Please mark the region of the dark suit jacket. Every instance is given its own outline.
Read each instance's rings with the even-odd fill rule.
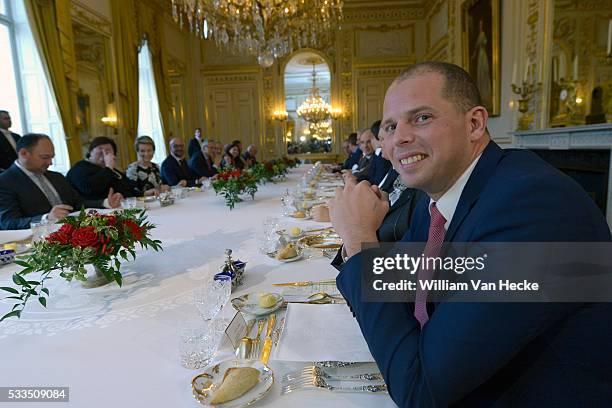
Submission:
[[[116,170],[112,170],[106,167],[101,167],[86,160],[82,160],[73,165],[68,172],[66,177],[75,190],[83,197],[92,200],[102,200],[108,196],[111,186],[115,193],[120,193],[125,197],[139,196],[143,194],[135,181],[128,179],[125,174]]]
[[[199,177],[212,177],[218,173],[217,169],[213,165],[211,158],[209,156],[205,156],[201,151],[198,153],[189,160],[189,167],[192,172]]]
[[[353,173],[357,179],[358,182],[365,180],[368,180],[369,171],[371,164],[373,160],[374,154],[372,154],[368,159],[366,156],[362,156],[362,157],[359,161],[358,166],[358,170]]]
[[[362,151],[358,148],[355,152],[350,154],[343,164],[341,169],[346,169],[351,170],[352,168],[355,164],[359,164],[359,161],[363,155]]]
[[[380,188],[383,191],[390,193],[393,191],[393,184],[399,175],[395,169],[391,168],[390,168],[388,172],[388,174],[383,184]]]
[[[415,317],[412,303],[362,302],[360,273],[362,254],[356,254],[340,267],[337,284],[356,316],[363,334],[388,386],[393,399],[400,407],[445,407],[451,405],[474,407],[554,406],[558,407],[609,406],[612,399],[612,365],[610,361],[612,338],[612,303],[438,303],[422,331]],[[529,151],[503,150],[491,141],[483,153],[465,187],[445,237],[449,242],[551,242],[610,241],[610,231],[600,211],[580,186]],[[428,200],[423,198],[417,206],[409,232],[402,241],[426,242],[429,224]]]
[[[395,242],[400,241],[407,231],[410,226],[413,213],[418,202],[426,195],[419,190],[407,188],[401,194],[389,209],[389,210],[377,232],[378,242]]]
[[[367,180],[373,185],[378,185],[383,179],[391,167],[390,161],[385,159],[380,155],[374,154],[371,160],[370,166],[368,172]]]
[[[201,146],[198,140],[194,137],[192,138],[191,138],[188,144],[188,154],[190,159],[194,157],[198,153],[201,151]]]
[[[182,180],[187,180],[187,185],[191,187],[196,185],[197,176],[191,171],[185,159],[181,164],[171,155],[170,155],[161,163],[161,174],[163,182],[171,186],[177,185]]]
[[[0,171],[7,170],[13,163],[17,158],[17,154],[15,150],[11,145],[6,139],[4,133],[0,132]],[[20,135],[10,132],[16,143],[20,139]]]
[[[256,157],[251,155],[247,150],[242,156],[245,163],[249,160],[251,161],[251,166],[257,163],[257,161]]]
[[[38,187],[18,166],[14,164],[0,175],[0,229],[25,229],[30,228],[30,223],[40,221],[41,217],[49,212],[52,207],[44,194]],[[70,185],[62,174],[51,171],[46,171],[45,175],[60,196],[63,204],[71,205],[75,210],[79,210],[82,206],[89,207],[102,208],[102,200],[84,200]]]

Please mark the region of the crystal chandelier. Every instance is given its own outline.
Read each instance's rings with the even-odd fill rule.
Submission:
[[[320,48],[332,41],[334,31],[339,25],[342,15],[343,0],[172,0],[172,12],[174,20],[182,27],[187,24],[190,31],[196,35],[206,39],[212,37],[218,47],[236,55],[245,54],[256,56],[261,66],[270,67],[276,59],[304,47]]]
[[[316,77],[315,62],[313,62],[312,81],[312,86],[310,94],[304,102],[298,107],[297,112],[298,116],[310,123],[315,125],[327,122],[331,117],[332,107],[319,95],[319,91],[316,85]]]

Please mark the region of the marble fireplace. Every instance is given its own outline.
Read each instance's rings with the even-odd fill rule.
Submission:
[[[612,226],[612,124],[593,125],[514,132],[514,146],[531,150],[556,167],[576,180],[594,200],[605,215],[609,226]]]

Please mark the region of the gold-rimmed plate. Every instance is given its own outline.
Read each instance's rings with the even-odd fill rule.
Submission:
[[[298,243],[303,246],[313,249],[328,250],[339,249],[342,245],[342,240],[339,238],[334,236],[313,235],[309,236],[306,236],[298,240]]]
[[[270,390],[274,382],[274,376],[272,371],[269,367],[258,360],[226,360],[208,369],[202,373],[194,377],[192,381],[192,392],[195,399],[201,404],[207,407],[224,408],[232,408],[245,407],[251,405],[265,396]],[[244,394],[236,399],[219,404],[213,405],[210,402],[223,381],[225,375],[228,369],[239,367],[250,367],[259,370],[259,382]]]
[[[277,310],[282,306],[284,299],[281,294],[272,292],[267,294],[274,296],[275,302],[273,306],[269,307],[261,307],[259,304],[259,299],[260,293],[249,293],[232,299],[231,303],[234,309],[243,313],[258,316],[262,316],[267,315]]]

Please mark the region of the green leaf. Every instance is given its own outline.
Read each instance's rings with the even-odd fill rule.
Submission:
[[[31,265],[27,262],[22,260],[17,259],[13,262],[16,264],[25,268],[29,268],[30,266]]]
[[[18,294],[20,293],[17,289],[10,287],[0,287],[0,290],[3,290],[14,294]]]
[[[49,296],[49,292],[48,288],[42,288],[41,291],[42,292],[46,293],[47,296]]]
[[[5,299],[23,300],[21,296],[7,296]]]
[[[8,318],[12,317],[16,317],[20,318],[21,312],[21,310],[15,310],[6,314],[0,318],[0,322]]]
[[[41,295],[38,299],[42,306],[46,308],[46,298],[45,298],[42,296]]]
[[[13,282],[18,285],[24,286],[28,286],[27,282],[20,274],[16,273],[14,273],[12,278]]]

